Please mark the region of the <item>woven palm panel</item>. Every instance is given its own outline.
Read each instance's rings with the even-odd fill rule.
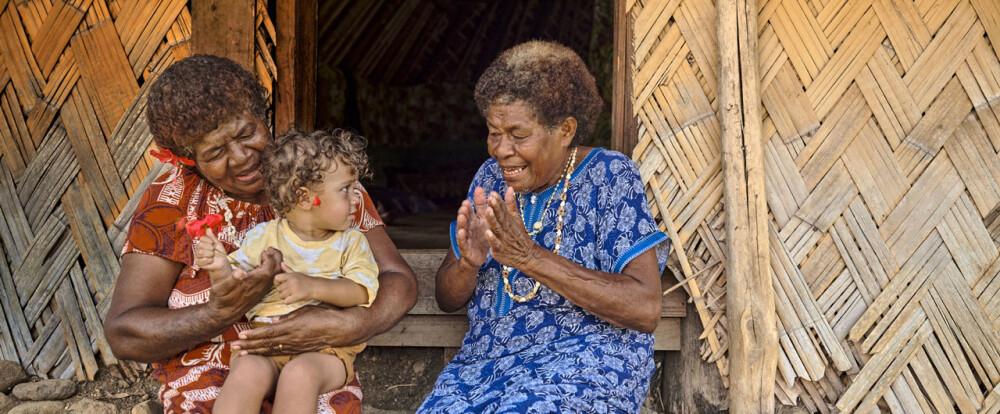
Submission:
[[[759,0],[759,63],[767,198],[770,220],[770,260],[780,345],[776,397],[783,404],[801,404],[816,412],[1000,412],[1000,249],[1000,58],[1000,3],[988,0]],[[695,304],[705,328],[703,354],[726,377],[725,238],[717,89],[715,6],[711,0],[629,1],[634,31],[634,111],[639,120],[639,142],[633,155],[648,186],[652,208],[680,248],[671,265]]]
[[[103,333],[103,319],[107,312],[127,228],[138,194],[165,167],[146,154],[152,143],[143,113],[148,86],[167,66],[189,55],[191,19],[185,0],[48,0],[0,1],[0,256],[0,358],[20,362],[30,373],[48,377],[94,378],[99,359],[105,364],[117,364]],[[273,32],[267,13],[258,14],[257,70],[269,87],[275,73],[270,56]]]

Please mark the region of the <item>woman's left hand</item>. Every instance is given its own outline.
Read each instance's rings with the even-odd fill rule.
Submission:
[[[538,246],[531,238],[525,228],[523,220],[517,206],[515,191],[509,187],[502,198],[499,193],[491,192],[487,200],[488,206],[486,213],[487,222],[489,226],[485,233],[487,242],[490,244],[492,255],[501,264],[515,268],[521,268],[533,257],[534,251]]]
[[[345,335],[356,330],[353,324],[357,319],[349,316],[345,310],[313,306],[305,306],[282,317],[276,323],[244,331],[239,334],[240,339],[232,343],[233,351],[243,355],[247,354],[266,355],[285,355],[316,351],[333,346],[353,345],[352,339]]]

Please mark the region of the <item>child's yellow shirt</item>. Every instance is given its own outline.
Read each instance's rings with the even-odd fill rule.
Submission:
[[[320,241],[305,241],[298,237],[289,227],[286,219],[281,218],[259,224],[249,231],[240,247],[229,255],[229,260],[245,270],[253,269],[259,266],[261,253],[269,247],[274,247],[282,252],[284,262],[291,270],[311,276],[330,279],[347,278],[365,287],[368,293],[368,302],[359,306],[369,307],[374,300],[378,287],[378,269],[364,234],[357,229],[350,229],[336,233],[328,239]],[[285,305],[275,288],[271,289],[261,302],[247,313],[247,318],[281,316],[304,306],[319,304],[317,300],[301,301]]]

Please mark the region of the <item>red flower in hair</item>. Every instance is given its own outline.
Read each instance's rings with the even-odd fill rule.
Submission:
[[[184,226],[188,234],[193,238],[199,238],[206,234],[206,229],[210,229],[217,234],[224,219],[220,214],[207,214],[204,218],[195,220],[187,221],[183,220],[177,224],[180,226]]]
[[[174,154],[168,149],[162,149],[158,151],[154,149],[149,151],[149,153],[160,161],[164,163],[174,164],[176,167],[180,164],[191,166],[195,165],[194,161],[183,157],[178,156]]]

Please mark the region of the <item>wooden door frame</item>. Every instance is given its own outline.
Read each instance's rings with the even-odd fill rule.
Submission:
[[[276,0],[275,31],[277,79],[275,90],[274,112],[275,116],[274,128],[275,134],[279,134],[293,127],[304,131],[315,129],[316,109],[317,64],[317,40],[318,4],[317,0]]]
[[[315,126],[317,67],[317,36],[318,0],[273,0],[275,4],[275,62],[277,80],[273,90],[274,104],[274,134],[280,134],[293,127],[303,130],[312,130]],[[192,51],[229,58],[254,73],[255,36],[256,24],[254,13],[256,0],[204,0],[192,3]]]
[[[235,62],[252,73],[254,69],[254,25],[255,21],[254,10],[254,0],[203,0],[192,2],[190,6],[191,20],[191,50],[193,54],[208,54],[227,58]]]
[[[638,141],[638,131],[636,119],[633,110],[633,99],[632,70],[634,61],[632,31],[633,22],[628,12],[628,0],[615,0],[614,8],[613,73],[612,111],[611,124],[612,132],[611,149],[621,152],[630,157],[632,152]]]

